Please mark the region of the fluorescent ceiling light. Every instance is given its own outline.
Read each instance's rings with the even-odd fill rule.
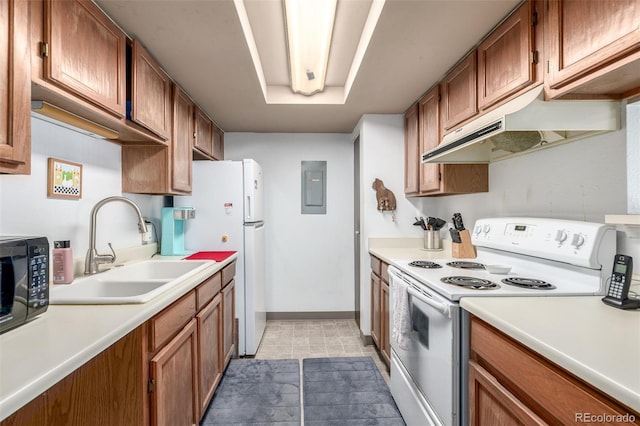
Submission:
[[[335,60],[338,65],[344,60],[351,65],[343,82],[334,76],[330,86],[324,85],[324,77],[322,81],[324,88],[312,96],[302,96],[298,93],[294,93],[290,85],[291,78],[289,72],[291,67],[283,64],[283,74],[274,73],[274,65],[264,67],[263,63],[267,63],[275,56],[280,58],[280,54],[274,55],[272,49],[283,48],[282,57],[290,56],[286,44],[286,30],[281,42],[275,33],[280,31],[281,25],[288,25],[282,21],[274,21],[271,32],[266,29],[270,28],[261,21],[259,25],[255,25],[255,20],[266,19],[264,15],[254,14],[264,6],[275,7],[279,17],[285,18],[285,0],[233,0],[262,93],[267,104],[293,105],[341,105],[346,103],[364,57],[385,4],[385,0],[361,0],[370,5],[353,57],[341,56],[344,52],[340,48],[328,53],[333,68]],[[330,27],[333,38],[348,33],[339,27],[349,23],[351,17],[358,21],[361,17],[349,15],[355,11],[350,4],[356,0],[348,0],[345,4],[342,0],[336,7],[341,15]],[[257,37],[265,38],[271,42],[276,41],[278,46],[258,46]],[[254,9],[253,22],[247,9]],[[306,69],[302,69],[303,78],[307,80]],[[315,81],[319,80],[319,73],[314,71]],[[335,40],[334,44],[346,42],[343,40]],[[330,80],[332,70],[327,71]],[[271,74],[267,75],[266,70],[270,70]],[[319,3],[325,0],[314,0]],[[256,3],[262,7],[256,8]]]
[[[284,4],[291,84],[293,92],[309,96],[324,90],[337,2],[337,0],[284,0]]]
[[[101,125],[93,122],[67,111],[43,101],[31,101],[32,116],[89,136],[96,138],[107,139],[118,139],[119,133]]]

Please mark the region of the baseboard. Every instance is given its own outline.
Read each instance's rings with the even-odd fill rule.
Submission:
[[[375,344],[374,343],[373,338],[369,335],[365,335],[360,329],[360,339],[363,345],[367,346]]]
[[[267,320],[312,320],[316,319],[320,320],[343,319],[355,319],[355,311],[329,311],[327,312],[267,312],[266,316]]]

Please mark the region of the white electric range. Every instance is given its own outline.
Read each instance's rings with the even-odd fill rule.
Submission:
[[[465,425],[468,421],[467,387],[468,337],[468,315],[458,306],[461,297],[505,297],[512,296],[545,297],[588,295],[604,295],[607,285],[616,248],[616,234],[614,228],[602,224],[541,218],[489,218],[477,220],[472,232],[472,241],[477,251],[477,257],[472,259],[439,259],[431,261],[408,259],[393,259],[389,268],[390,286],[390,310],[392,355],[391,366],[391,391],[407,425]],[[506,273],[492,273],[486,270],[492,266],[506,267]]]

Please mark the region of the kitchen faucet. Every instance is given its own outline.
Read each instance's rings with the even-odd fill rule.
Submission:
[[[98,254],[96,248],[96,234],[97,214],[100,208],[106,204],[115,201],[120,201],[129,204],[135,211],[138,217],[138,228],[140,233],[144,233],[148,232],[143,216],[138,206],[131,200],[125,197],[119,196],[112,196],[99,201],[93,208],[91,212],[89,248],[86,255],[85,262],[85,267],[84,274],[89,275],[97,273],[99,264],[114,263],[116,259],[116,255],[110,242],[108,244],[112,254]]]

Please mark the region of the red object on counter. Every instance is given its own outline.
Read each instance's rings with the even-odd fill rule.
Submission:
[[[236,251],[201,251],[184,258],[184,260],[213,260],[217,262],[223,261],[232,255],[236,253]]]

